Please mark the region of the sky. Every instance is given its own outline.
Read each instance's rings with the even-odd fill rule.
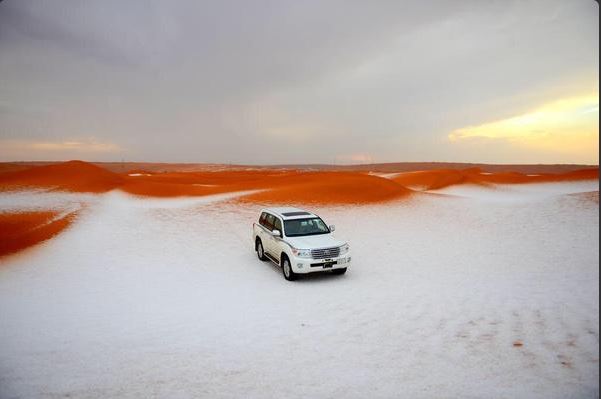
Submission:
[[[352,163],[422,161],[496,163],[565,163],[598,164],[599,5],[594,0],[494,1],[294,1],[102,0],[0,0],[0,161],[81,159],[95,161],[193,162],[253,164]]]

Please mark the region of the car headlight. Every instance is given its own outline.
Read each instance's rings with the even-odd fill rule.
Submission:
[[[311,258],[311,250],[305,249],[293,249],[292,251],[295,256],[303,258]]]
[[[349,251],[350,247],[349,244],[346,244],[340,247],[340,253],[341,255],[345,254]]]

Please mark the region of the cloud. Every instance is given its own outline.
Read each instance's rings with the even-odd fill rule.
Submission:
[[[588,2],[540,1],[525,2],[433,1],[279,1],[261,0],[254,2],[227,0],[218,2],[141,0],[88,2],[23,0],[0,3],[0,138],[62,144],[85,133],[104,143],[118,143],[127,160],[259,163],[332,162],[332,147],[339,154],[371,154],[375,160],[472,160],[481,156],[483,152],[460,151],[445,138],[459,126],[474,126],[509,118],[554,98],[568,98],[598,84],[598,19],[595,5]],[[491,161],[507,160],[506,154],[489,147],[486,156]],[[538,151],[530,159],[533,163],[547,159]],[[94,156],[111,157],[116,153],[97,151]],[[41,152],[30,147],[29,159]],[[579,161],[571,153],[564,161]]]
[[[543,105],[527,113],[496,121],[459,129],[449,134],[449,140],[457,145],[467,140],[482,139],[489,139],[493,142],[505,141],[513,146],[527,148],[532,150],[563,154],[582,159],[594,160],[598,149],[598,127],[599,119],[598,108],[599,104],[598,93],[557,100]]]
[[[84,153],[89,152],[93,153],[97,152],[101,153],[105,152],[112,153],[122,151],[120,147],[111,143],[101,143],[93,141],[84,142],[82,141],[66,141],[64,142],[42,142],[20,143],[18,144],[25,148],[30,148],[37,151],[67,151],[80,152]]]
[[[449,135],[450,140],[454,141],[472,137],[503,138],[517,140],[535,140],[551,133],[570,135],[579,130],[588,132],[593,131],[598,123],[598,112],[599,102],[598,93],[590,95],[561,99],[544,105],[524,114],[501,120],[476,126],[459,129]]]
[[[121,153],[125,150],[114,143],[106,142],[101,142],[91,139],[64,141],[43,141],[21,140],[0,140],[0,156],[8,160],[29,160],[32,155],[36,159],[52,160],[57,159],[71,159],[83,157],[90,157]]]
[[[374,158],[371,154],[365,153],[356,153],[352,154],[346,154],[336,155],[335,160],[335,164],[368,164],[374,162]]]

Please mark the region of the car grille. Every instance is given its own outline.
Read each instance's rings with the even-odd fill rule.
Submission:
[[[311,255],[313,259],[324,259],[335,258],[339,256],[340,252],[340,248],[338,247],[335,247],[331,248],[315,249],[311,250]]]

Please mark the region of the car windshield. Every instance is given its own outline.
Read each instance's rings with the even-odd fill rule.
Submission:
[[[313,235],[322,234],[326,234],[330,232],[329,228],[327,226],[321,218],[315,217],[316,218],[295,219],[289,220],[285,220],[284,223],[285,232],[286,236],[291,237]]]

